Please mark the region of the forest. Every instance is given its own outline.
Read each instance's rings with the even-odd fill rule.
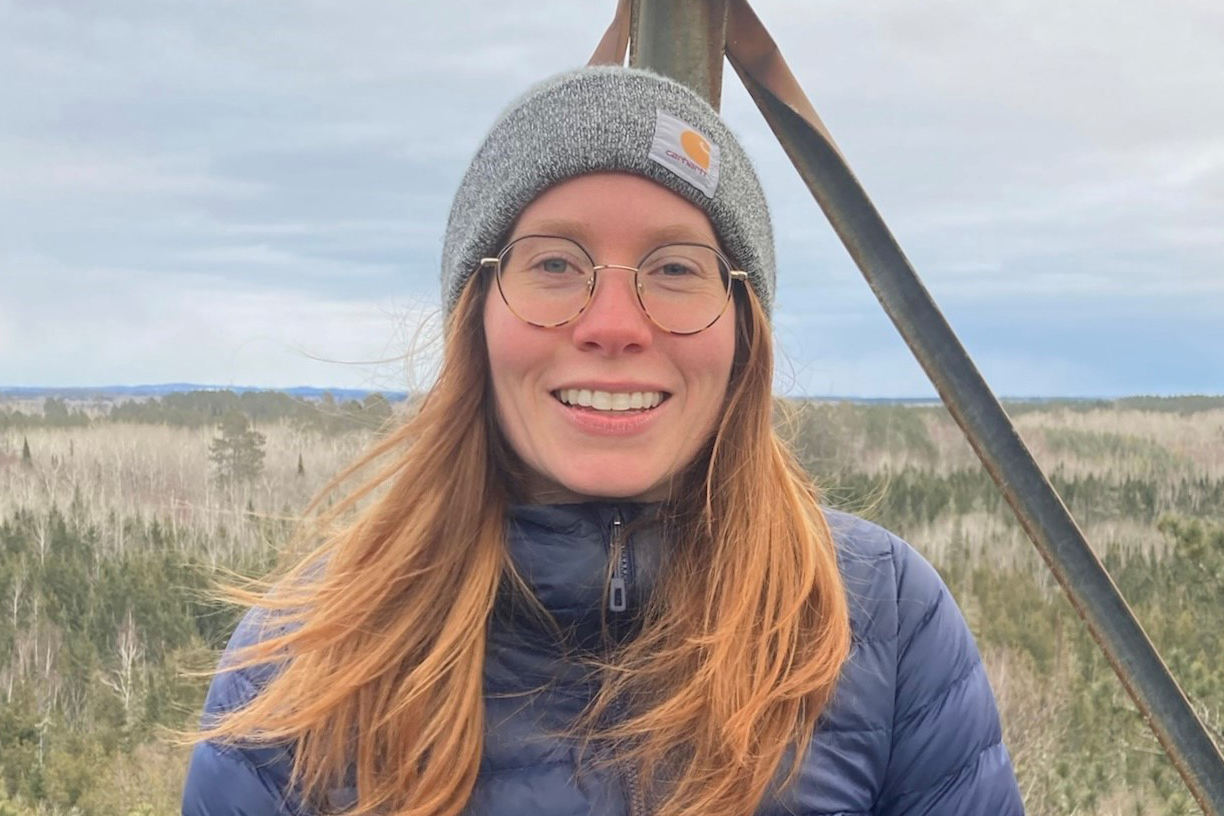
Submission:
[[[373,395],[362,400],[308,400],[271,392],[200,391],[147,399],[10,399],[0,402],[0,816],[167,816],[177,813],[188,752],[166,736],[195,723],[214,661],[241,611],[214,600],[217,581],[266,574],[291,536],[300,513],[331,476],[367,448],[410,407]],[[777,425],[824,492],[826,504],[862,514],[904,536],[936,566],[967,615],[992,680],[1028,813],[1111,816],[1199,814],[1184,785],[942,406],[793,400],[778,403]],[[1217,742],[1224,740],[1224,397],[1135,398],[1117,400],[1016,402],[1005,406]]]

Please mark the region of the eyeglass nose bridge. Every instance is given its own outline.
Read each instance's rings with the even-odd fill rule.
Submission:
[[[640,278],[640,268],[621,264],[598,264],[591,267],[591,277],[588,284],[588,297],[592,299],[598,282],[600,270],[609,269],[620,269],[633,273],[634,289],[640,308],[649,315],[642,300],[642,286]]]
[[[731,268],[724,258],[723,262],[727,268],[727,290],[723,308],[705,325],[699,328],[685,331],[672,329],[660,323],[646,305],[644,297],[645,290],[641,280],[641,268],[627,265],[615,264],[602,264],[592,265],[586,301],[579,311],[569,322],[576,319],[586,312],[593,301],[600,271],[604,269],[620,269],[634,273],[634,292],[641,311],[651,323],[667,333],[683,336],[697,334],[709,327],[721,317],[732,297],[731,285],[738,280],[747,284],[748,278],[747,272]]]
[[[641,267],[618,264],[592,264],[586,301],[574,319],[587,312],[594,300],[600,272],[605,269],[619,269],[633,273],[633,290],[638,307],[649,322],[665,332],[672,333],[679,333],[659,323],[646,305],[644,297],[644,287],[641,281]]]
[[[574,322],[587,313],[594,301],[595,293],[599,279],[599,273],[605,269],[621,269],[633,273],[633,291],[638,307],[649,322],[666,331],[670,331],[659,324],[649,312],[643,299],[643,289],[640,279],[640,268],[631,266],[618,264],[591,264],[589,268],[590,273],[586,283],[586,297],[582,305],[574,315],[566,320],[547,327],[554,328]],[[531,325],[541,325],[532,322]]]
[[[700,333],[717,321],[724,311],[732,296],[730,285],[737,280],[747,282],[748,274],[742,270],[728,269],[728,287],[723,309],[706,324],[699,328],[688,330],[677,330],[664,325],[651,313],[645,302],[645,289],[641,281],[641,267],[618,264],[593,264],[590,268],[591,274],[587,284],[587,296],[583,305],[571,318],[554,326],[564,325],[578,319],[588,311],[594,299],[600,271],[607,269],[620,269],[633,273],[634,291],[638,306],[649,322],[663,331],[673,335],[686,336]]]

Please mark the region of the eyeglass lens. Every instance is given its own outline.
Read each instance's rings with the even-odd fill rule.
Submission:
[[[498,267],[498,285],[508,306],[523,320],[541,326],[556,326],[572,320],[584,309],[593,293],[596,267],[581,246],[571,240],[557,237],[528,236],[515,240],[503,250]],[[641,262],[637,276],[639,300],[649,317],[663,329],[679,333],[700,331],[715,321],[725,308],[729,294],[730,269],[719,253],[709,247],[692,244],[671,244],[657,248]]]

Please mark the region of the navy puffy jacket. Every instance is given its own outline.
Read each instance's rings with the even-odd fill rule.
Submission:
[[[992,695],[976,646],[953,599],[932,567],[903,541],[875,525],[841,513],[829,512],[849,601],[853,633],[853,650],[795,784],[761,804],[760,815],[1013,816],[1024,813]],[[543,736],[561,730],[587,703],[588,687],[572,665],[560,662],[554,637],[527,616],[497,615],[492,623],[485,671],[487,736],[479,778],[468,808],[470,814],[530,814],[534,816],[628,814],[625,779],[591,770],[576,776],[574,749],[568,742]],[[612,526],[639,513],[640,507],[604,504],[516,507],[509,522],[508,546],[522,574],[560,624],[591,645],[598,642]],[[307,816],[287,792],[288,756],[276,748],[248,749],[201,743],[194,752],[183,797],[182,816]],[[630,538],[620,567],[627,584],[627,617],[647,598],[658,570],[659,546],[648,526]],[[206,715],[239,707],[257,693],[268,673],[257,670],[224,672],[215,678],[206,700]],[[231,649],[258,635],[249,615],[231,640]],[[331,797],[335,807],[353,802],[353,790],[336,790]]]

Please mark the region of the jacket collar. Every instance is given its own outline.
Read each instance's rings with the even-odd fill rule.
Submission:
[[[575,504],[513,505],[508,510],[506,539],[509,558],[539,604],[548,612],[560,631],[564,642],[556,645],[592,650],[604,645],[604,623],[613,640],[621,640],[635,630],[643,608],[655,587],[661,563],[659,504],[592,502]],[[552,626],[512,599],[512,594],[504,592],[499,616],[515,629],[556,634]],[[623,610],[610,595],[611,578],[620,577],[625,583]]]

